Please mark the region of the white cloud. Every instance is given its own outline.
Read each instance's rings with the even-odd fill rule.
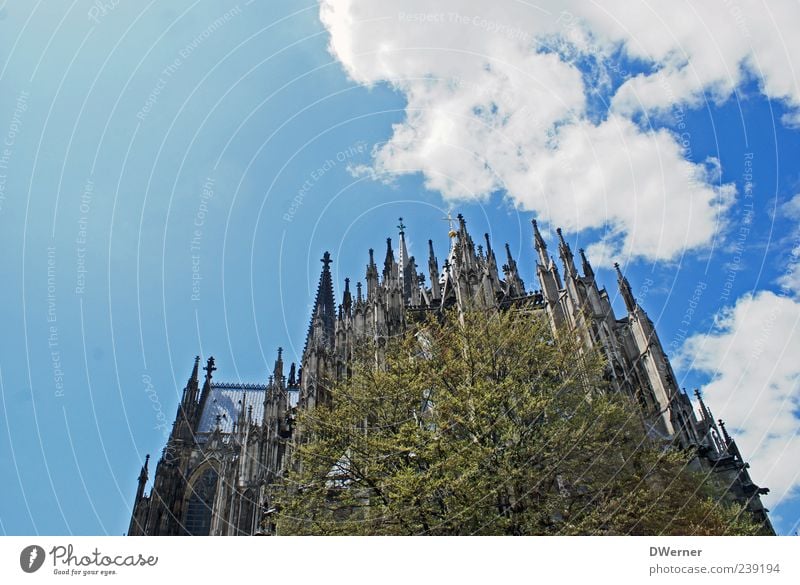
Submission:
[[[800,244],[799,246],[794,247],[790,253],[789,262],[785,271],[778,280],[778,284],[785,290],[791,291],[794,295],[800,295]]]
[[[800,493],[800,468],[796,465],[800,458],[800,360],[800,302],[768,291],[762,291],[754,295],[744,295],[734,306],[720,315],[712,331],[694,336],[686,341],[680,356],[683,365],[691,364],[694,369],[711,374],[713,379],[703,388],[705,396],[716,417],[724,419],[742,451],[751,462],[751,474],[755,482],[772,490],[766,499],[769,506]]]
[[[784,269],[778,280],[778,283],[782,289],[800,297],[800,228],[795,228],[792,236],[794,241],[792,248],[788,253],[784,261]],[[783,216],[791,220],[800,221],[800,194],[796,194],[793,198],[781,205],[780,210]]]
[[[515,1],[439,0],[433,4],[423,0],[320,0],[320,16],[331,35],[331,51],[354,80],[366,86],[387,81],[407,98],[406,118],[394,127],[390,141],[376,151],[375,172],[392,174],[422,172],[429,187],[452,199],[480,198],[501,189],[518,205],[570,230],[607,227],[604,249],[608,258],[626,253],[660,260],[708,245],[735,193],[733,184],[719,185],[719,160],[697,165],[684,159],[689,135],[644,131],[629,120],[637,111],[665,111],[678,104],[699,105],[706,92],[723,101],[749,76],[757,77],[765,94],[800,107],[800,95],[790,56],[800,54],[800,38],[789,28],[800,19],[800,5],[793,2],[736,4],[730,1],[676,4],[612,1],[594,3],[545,0],[534,5]],[[609,89],[609,74],[620,67],[609,58],[620,51],[650,67],[650,72],[628,79],[611,98],[613,105],[607,118],[589,111],[587,98]],[[571,59],[580,58],[580,70]]]
[[[781,205],[780,208],[782,214],[791,219],[800,221],[800,192],[792,198]]]
[[[738,2],[731,0],[696,2],[632,2],[621,0],[607,0],[576,9],[583,16],[591,30],[598,31],[605,43],[619,43],[629,56],[653,65],[654,71],[634,77],[621,87],[614,99],[614,107],[623,111],[666,108],[679,101],[692,105],[701,104],[704,91],[717,101],[726,99],[748,77],[756,79],[762,92],[770,98],[782,100],[792,108],[800,107],[800,87],[795,66],[796,57],[800,52],[800,38],[792,31],[800,16],[800,5],[790,0],[771,2]]]

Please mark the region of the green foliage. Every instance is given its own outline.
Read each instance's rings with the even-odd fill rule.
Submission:
[[[402,337],[388,342],[384,367],[376,369],[374,345],[361,346],[350,378],[333,386],[331,404],[301,413],[298,424],[304,438],[293,452],[294,465],[277,497],[279,534],[436,534],[756,534],[758,529],[741,510],[722,501],[720,490],[689,467],[690,456],[645,439],[638,408],[626,397],[604,389],[602,360],[561,339],[556,342],[545,319],[526,307],[511,311],[450,314],[439,320],[429,318]]]

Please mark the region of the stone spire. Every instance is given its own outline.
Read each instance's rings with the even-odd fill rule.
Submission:
[[[503,268],[506,280],[507,294],[512,297],[516,297],[525,295],[525,288],[524,283],[519,275],[518,268],[516,263],[511,253],[510,247],[508,243],[505,243],[505,248],[507,256],[507,260]]]
[[[176,416],[170,436],[170,441],[177,439],[186,440],[190,439],[194,429],[202,411],[202,399],[203,395],[199,388],[198,371],[200,358],[197,356],[191,373],[183,392],[182,398],[177,409]],[[205,392],[205,385],[202,391]]]
[[[350,279],[345,277],[345,286],[343,295],[342,306],[343,311],[345,315],[350,316],[352,308],[352,296],[350,290]]]
[[[489,275],[495,282],[499,279],[496,257],[492,248],[490,238],[488,233],[485,233],[484,235],[486,246],[486,264]]]
[[[144,463],[142,467],[138,478],[137,501],[141,499],[143,495],[149,475],[148,470],[148,465],[150,456],[151,455],[147,454]]]
[[[558,268],[552,255],[550,259],[549,269],[553,276],[555,280],[558,289],[562,289],[562,283]]]
[[[718,419],[718,425],[722,435],[728,454],[738,461],[743,463],[743,459],[737,445],[726,429],[726,425],[722,419]]]
[[[321,260],[323,264],[312,314],[312,319],[308,331],[305,348],[307,349],[313,340],[331,348],[333,341],[335,328],[336,310],[330,266],[332,261],[329,252],[326,251]]]
[[[438,261],[435,255],[432,240],[428,239],[429,250],[428,269],[431,282],[431,295],[433,300],[441,299],[441,293],[439,280]]]
[[[536,271],[541,287],[543,298],[547,304],[547,308],[554,331],[558,331],[568,322],[560,296],[561,282],[557,267],[554,260],[548,257],[546,244],[539,230],[537,222],[534,218],[532,223],[534,243],[538,256]]]
[[[404,284],[407,296],[405,300],[406,303],[415,306],[419,304],[421,296],[420,295],[420,277],[421,275],[424,282],[424,275],[417,273],[417,265],[414,256],[410,256],[405,271]]]
[[[595,279],[595,275],[593,270],[586,256],[583,247],[579,251],[582,261],[582,268],[585,278]]]
[[[727,445],[728,444],[729,444],[732,440],[726,429],[724,421],[722,419],[718,419],[718,424],[720,429],[721,429],[723,437]]]
[[[698,401],[701,418],[701,420],[710,424],[713,424],[714,421],[710,411],[706,405],[698,388],[694,392],[696,398]]]
[[[398,268],[399,277],[401,289],[403,293],[403,299],[404,303],[408,303],[412,298],[413,281],[415,278],[415,272],[411,265],[411,258],[409,255],[405,238],[405,230],[406,226],[402,223],[404,218],[400,217],[398,226],[399,234],[399,245]]]
[[[277,354],[277,358],[274,363],[273,376],[276,383],[280,384],[283,377],[283,365],[282,354],[283,350],[282,347],[278,347]]]
[[[391,238],[386,238],[387,249],[384,262],[383,277],[383,282],[384,286],[395,283],[398,278],[398,268],[394,258],[394,254],[392,246]]]
[[[203,411],[206,403],[211,392],[212,373],[217,369],[215,366],[215,360],[213,356],[208,358],[206,367],[203,368],[206,373],[198,407],[198,416],[195,425],[199,422],[200,415]]]
[[[474,243],[466,227],[466,220],[460,212],[457,216],[459,226],[457,242],[460,252],[456,257],[456,268],[460,271],[467,272],[475,268],[476,259]]]
[[[374,251],[371,247],[369,250],[369,262],[367,266],[366,273],[367,295],[367,300],[370,301],[374,299],[378,289],[378,272],[376,264],[374,260]]]
[[[199,385],[198,374],[199,376],[199,369],[200,355],[196,356],[192,372],[189,379],[189,384]]]
[[[532,223],[534,235],[534,243],[538,256],[538,263],[544,267],[548,267],[548,257],[546,244],[539,230],[537,221],[533,218]]]
[[[631,314],[635,311],[637,305],[629,282],[626,277],[622,274],[619,263],[615,263],[614,266],[616,270],[619,289],[625,303],[628,313]]]
[[[577,270],[574,263],[574,257],[569,245],[564,239],[561,228],[556,229],[559,240],[559,252],[565,271],[565,277],[568,278],[572,277],[573,278],[577,277]]]
[[[139,475],[137,490],[130,522],[127,535],[144,534],[144,527],[139,521],[138,512],[139,505],[144,496],[144,492],[148,478],[148,466],[150,455],[147,454]]]
[[[183,394],[182,405],[187,413],[191,411],[198,400],[199,388],[199,367],[200,357],[196,356],[193,368]]]

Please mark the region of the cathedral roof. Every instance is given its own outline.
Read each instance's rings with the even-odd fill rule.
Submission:
[[[261,424],[264,416],[264,401],[268,386],[257,384],[231,383],[212,383],[210,395],[201,414],[197,432],[201,434],[213,432],[217,424],[217,416],[219,416],[219,425],[222,433],[231,433],[233,429],[233,424],[238,421],[244,400],[245,406],[245,412],[252,406],[251,418],[254,423]],[[299,389],[288,389],[288,407],[294,407],[298,404],[299,394]]]
[[[252,418],[254,422],[259,423],[263,420],[265,394],[267,389],[267,385],[212,383],[211,390],[200,418],[198,433],[210,433],[215,429],[218,415],[220,428],[223,433],[232,433],[234,422],[238,421],[243,401],[247,412],[247,407],[252,406]]]

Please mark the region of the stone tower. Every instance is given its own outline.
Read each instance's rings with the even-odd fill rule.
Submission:
[[[200,357],[196,360],[179,405],[172,431],[156,467],[152,488],[149,494],[143,493],[148,477],[147,458],[141,472],[128,535],[246,535],[260,533],[266,510],[266,487],[274,483],[283,461],[287,443],[291,436],[291,421],[288,414],[297,403],[299,388],[295,364],[291,364],[288,380],[284,375],[282,351],[279,347],[272,375],[266,385],[221,383],[213,380],[214,358],[208,358],[202,390],[199,386],[198,371]]]

